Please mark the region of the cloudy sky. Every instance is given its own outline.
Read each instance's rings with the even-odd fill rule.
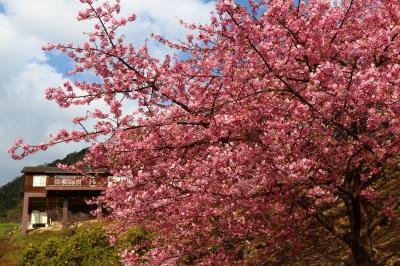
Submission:
[[[90,23],[76,22],[77,11],[82,7],[79,0],[0,0],[0,140],[0,186],[20,175],[20,171],[23,166],[40,164],[62,158],[67,154],[85,147],[81,144],[61,145],[28,157],[20,161],[15,161],[10,158],[6,150],[14,142],[17,137],[23,137],[30,143],[35,144],[47,141],[49,133],[54,133],[61,128],[71,128],[70,120],[79,113],[79,109],[60,109],[55,103],[44,100],[44,90],[48,87],[62,84],[63,80],[72,78],[63,74],[71,68],[71,63],[63,55],[43,53],[40,48],[43,44],[73,41],[78,43],[84,39],[82,33],[90,30]],[[214,1],[207,0],[121,0],[122,13],[128,14],[135,13],[138,17],[137,22],[126,29],[126,37],[135,44],[140,45],[152,32],[158,33],[171,39],[183,39],[187,32],[178,24],[178,18],[191,22],[208,22],[210,13],[214,8]],[[154,56],[160,56],[166,53],[166,48],[153,43],[150,48]],[[77,78],[84,79],[94,79],[89,75],[84,75]]]

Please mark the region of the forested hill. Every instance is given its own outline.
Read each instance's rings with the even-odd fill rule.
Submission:
[[[83,159],[83,157],[87,151],[88,149],[89,148],[85,148],[78,152],[74,152],[69,154],[63,159],[58,159],[48,164],[47,165],[47,166],[56,167],[58,163],[69,165],[71,165]]]
[[[23,195],[23,177],[19,176],[12,181],[6,184],[0,188],[0,221],[15,222],[19,222],[21,216]],[[74,152],[69,154],[63,159],[59,159],[45,165],[50,166],[55,166],[59,163],[70,165],[82,159],[84,155],[88,149],[86,148],[78,152]]]

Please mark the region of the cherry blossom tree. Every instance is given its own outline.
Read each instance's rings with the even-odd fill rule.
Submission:
[[[119,1],[102,3],[90,0],[81,0],[88,8],[79,13],[78,19],[97,21],[84,44],[49,44],[44,50],[58,50],[66,54],[77,63],[71,75],[88,70],[98,75],[99,82],[67,82],[60,87],[47,89],[46,97],[65,108],[75,105],[91,105],[100,99],[106,103],[107,109],[90,111],[73,120],[83,129],[74,131],[63,130],[51,137],[49,143],[31,146],[19,138],[9,152],[18,159],[61,142],[86,141],[91,143],[90,153],[82,164],[94,167],[107,167],[115,176],[124,176],[128,179],[110,187],[99,200],[104,202],[118,224],[117,231],[137,223],[156,233],[151,249],[143,256],[134,250],[122,251],[122,260],[127,264],[146,258],[151,265],[200,264],[205,265],[272,262],[301,248],[300,234],[311,221],[315,221],[348,246],[357,265],[376,265],[379,259],[369,246],[368,237],[395,214],[399,205],[399,193],[384,188],[397,181],[391,171],[398,163],[400,129],[400,67],[399,63],[400,3],[394,0],[348,0],[339,5],[331,5],[329,0],[311,0],[298,3],[281,0],[250,0],[248,9],[231,1],[218,1],[210,23],[202,26],[181,21],[189,31],[186,40],[173,42],[154,34],[155,39],[171,48],[171,53],[162,60],[150,56],[146,45],[138,49],[125,41],[119,29],[136,17],[121,18]],[[137,103],[137,110],[127,110],[126,105]],[[91,119],[96,121],[92,128],[84,125]],[[339,223],[338,215],[347,219]]]

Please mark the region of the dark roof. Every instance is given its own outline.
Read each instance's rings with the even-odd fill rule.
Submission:
[[[38,166],[26,166],[20,171],[23,173],[37,173],[56,174],[73,174],[76,172],[73,172],[56,167]],[[94,173],[105,174],[109,172],[105,169],[99,169],[97,170],[91,170],[87,171],[90,173]]]

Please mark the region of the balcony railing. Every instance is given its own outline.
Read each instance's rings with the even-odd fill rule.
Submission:
[[[81,176],[63,175],[58,175],[54,176],[48,176],[46,182],[46,189],[56,188],[86,188],[103,188],[107,187],[107,177],[85,177]]]

